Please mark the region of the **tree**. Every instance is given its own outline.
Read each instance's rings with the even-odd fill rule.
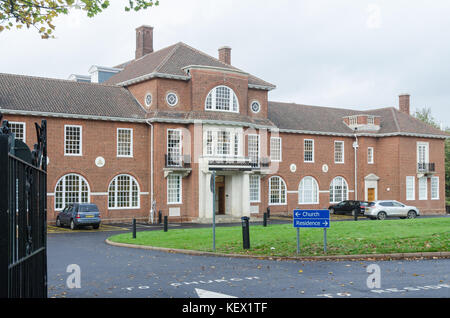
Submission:
[[[431,113],[431,108],[427,108],[425,107],[421,109],[415,111],[414,116],[415,117],[420,120],[438,129],[440,129],[440,127],[438,123],[435,120]]]
[[[63,14],[65,15],[69,14],[71,10],[81,10],[85,11],[88,17],[93,17],[102,12],[110,6],[110,0],[0,0],[0,32],[6,30],[10,30],[14,28],[20,29],[24,26],[29,28],[34,26],[43,39],[54,38],[53,33],[55,29],[55,25],[53,25],[53,19]],[[159,0],[127,0],[128,4],[124,8],[125,11],[139,11],[159,4]]]

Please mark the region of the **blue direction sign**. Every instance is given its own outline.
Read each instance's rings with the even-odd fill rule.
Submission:
[[[328,210],[303,210],[297,209],[293,211],[293,226],[296,228],[330,228],[330,214]]]

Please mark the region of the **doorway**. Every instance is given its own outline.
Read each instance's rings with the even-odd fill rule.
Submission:
[[[216,215],[224,215],[225,213],[225,200],[226,196],[225,191],[225,176],[221,175],[223,176],[216,176],[216,184],[215,182],[216,190]]]
[[[375,188],[369,188],[367,189],[368,193],[368,200],[369,202],[374,201],[375,201]]]

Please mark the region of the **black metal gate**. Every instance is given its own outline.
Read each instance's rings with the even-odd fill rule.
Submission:
[[[15,138],[10,129],[7,121],[2,122],[0,113],[0,256],[0,298],[47,298],[47,253],[46,248],[47,242],[46,235],[47,195],[46,180],[47,176],[46,121],[42,121],[41,126],[35,124],[37,136],[37,141],[32,152],[23,141]]]

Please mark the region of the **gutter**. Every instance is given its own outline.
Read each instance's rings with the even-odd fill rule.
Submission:
[[[146,123],[151,126],[150,127],[150,131],[151,135],[150,142],[151,143],[150,148],[150,189],[151,187],[150,196],[150,211],[149,222],[150,220],[152,224],[153,222],[153,216],[155,212],[153,203],[154,201],[154,187],[153,178],[154,172],[153,174],[154,169],[153,156],[154,148],[153,144],[154,136],[153,124],[147,120],[146,119]]]

